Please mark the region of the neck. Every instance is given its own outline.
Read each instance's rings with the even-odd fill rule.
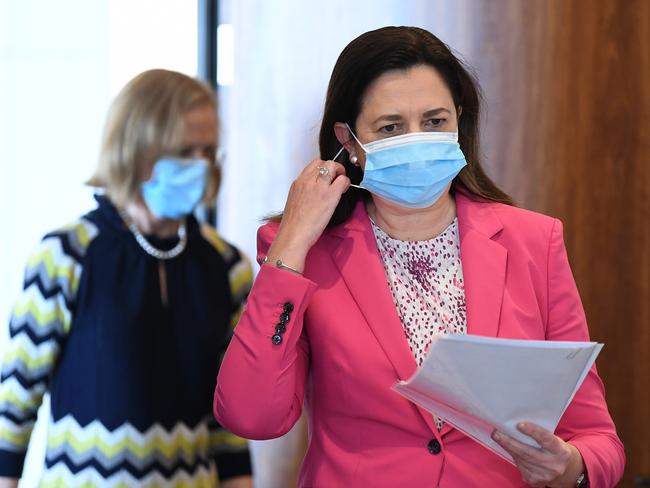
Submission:
[[[153,235],[159,238],[168,238],[177,235],[180,222],[179,220],[165,219],[161,219],[154,216],[144,202],[140,201],[135,201],[128,204],[125,208],[127,214],[141,233],[148,235]]]
[[[375,223],[392,238],[405,241],[415,241],[431,239],[437,236],[447,228],[456,216],[456,209],[454,197],[447,192],[431,206],[423,209],[414,209],[398,206],[380,198],[373,197],[367,206],[368,213]]]

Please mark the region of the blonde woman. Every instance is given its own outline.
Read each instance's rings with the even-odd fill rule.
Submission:
[[[113,103],[106,126],[99,164],[90,183],[103,189],[97,200],[97,208],[71,224],[47,234],[27,263],[23,293],[13,311],[10,324],[11,339],[3,361],[0,405],[0,486],[15,486],[21,474],[27,444],[44,392],[51,394],[51,416],[42,486],[200,486],[245,487],[251,486],[249,453],[244,441],[220,429],[211,416],[212,393],[221,354],[250,287],[251,271],[248,261],[210,227],[198,223],[192,214],[197,203],[214,201],[220,177],[215,158],[217,130],[214,94],[207,86],[182,74],[163,70],[144,72],[128,83]]]

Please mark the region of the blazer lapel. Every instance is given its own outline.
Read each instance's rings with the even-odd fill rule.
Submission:
[[[372,229],[363,204],[361,202],[356,208],[353,215],[347,224],[334,229],[332,234],[340,239],[333,253],[335,263],[352,296],[377,340],[396,372],[399,379],[406,380],[415,372],[417,365],[408,344],[388,286]],[[422,416],[433,433],[439,435],[431,413],[414,404],[412,404]]]
[[[417,367],[409,347],[388,286],[370,223],[362,203],[356,208],[349,225],[336,229],[335,235],[341,238],[333,253],[335,263],[351,294],[389,360],[390,360],[400,379],[408,379]]]
[[[507,258],[507,250],[492,238],[502,230],[503,226],[490,206],[472,200],[461,192],[456,192],[456,200],[460,239],[460,251],[465,291],[467,328],[468,334],[497,337],[498,327],[505,284],[505,277]]]

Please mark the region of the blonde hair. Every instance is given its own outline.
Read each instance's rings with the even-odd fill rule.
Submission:
[[[99,160],[95,173],[88,182],[90,186],[103,187],[114,205],[123,206],[136,198],[140,191],[140,185],[153,163],[170,150],[180,145],[185,126],[185,114],[191,110],[206,105],[217,106],[213,89],[198,80],[177,72],[159,69],[144,71],[126,84],[111,105],[104,129]],[[212,157],[204,202],[209,203],[213,202],[218,191],[220,180],[220,169],[216,159]]]

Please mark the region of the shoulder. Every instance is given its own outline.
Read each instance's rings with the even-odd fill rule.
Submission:
[[[468,233],[475,231],[501,245],[508,250],[513,258],[522,259],[539,263],[546,262],[554,248],[564,249],[564,241],[562,223],[557,219],[541,213],[499,203],[477,200],[460,193],[456,198],[456,203],[461,242]]]
[[[493,210],[503,224],[504,229],[499,239],[503,242],[516,243],[538,257],[547,256],[551,247],[555,241],[563,243],[563,229],[561,220],[541,213],[503,204],[493,204]]]
[[[46,234],[29,256],[26,266],[24,279],[26,288],[32,283],[37,283],[43,294],[48,296],[57,291],[62,292],[68,300],[72,300],[78,288],[84,259],[91,244],[99,233],[97,227],[91,222],[85,218],[81,218]]]
[[[517,229],[521,232],[528,233],[540,233],[548,235],[558,220],[555,218],[541,213],[514,206],[498,203],[491,203],[491,208],[506,228],[513,228]]]
[[[270,221],[261,226],[258,230],[257,235],[257,252],[256,261],[261,265],[263,260],[266,256],[271,245],[279,229],[279,222],[274,221]]]
[[[90,221],[84,218],[80,219],[47,233],[31,254],[28,261],[28,267],[40,263],[46,264],[48,271],[54,271],[54,267],[59,268],[67,263],[79,265],[81,264],[91,244],[99,234],[98,228]]]
[[[43,243],[48,243],[57,240],[66,245],[69,252],[78,256],[83,256],[92,242],[99,234],[99,229],[95,224],[85,217],[82,217],[76,220],[47,233],[43,238]]]
[[[508,243],[509,247],[519,249],[537,260],[547,259],[554,241],[563,242],[562,225],[559,220],[548,215],[512,206],[501,204],[494,204],[493,211],[503,223],[504,228],[499,240],[503,243]]]
[[[470,225],[477,228],[501,228],[505,231],[515,231],[520,235],[548,235],[559,220],[544,214],[511,205],[477,199],[470,196],[465,193],[457,193],[456,200],[459,219],[465,220]]]

